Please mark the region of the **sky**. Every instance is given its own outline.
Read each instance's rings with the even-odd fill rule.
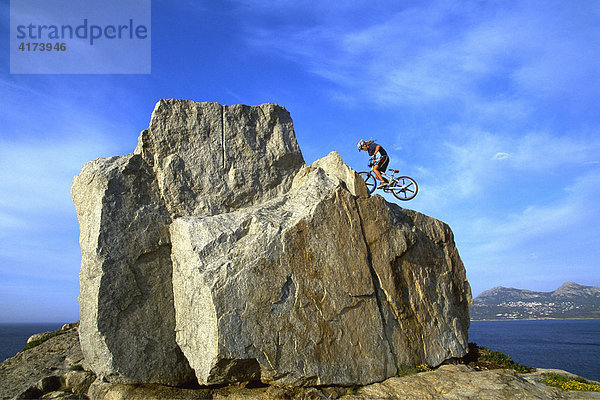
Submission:
[[[336,150],[348,165],[360,172],[367,169],[368,156],[355,148],[358,140],[373,138],[390,154],[390,166],[415,179],[420,187],[416,199],[399,204],[447,222],[452,229],[474,296],[496,286],[551,292],[567,281],[600,287],[600,114],[597,100],[600,96],[600,3],[594,0],[565,1],[489,0],[476,1],[408,1],[208,0],[152,1],[150,74],[10,74],[10,2],[0,0],[0,103],[0,322],[70,322],[78,320],[79,225],[70,194],[71,181],[88,160],[132,153],[140,132],[148,126],[153,107],[161,97],[253,105],[269,102],[281,104],[291,113],[298,142],[308,164]]]

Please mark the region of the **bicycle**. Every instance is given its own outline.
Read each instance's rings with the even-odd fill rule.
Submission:
[[[417,195],[418,187],[415,180],[407,176],[394,177],[395,174],[399,173],[399,170],[387,169],[393,175],[389,175],[384,172],[380,173],[389,180],[389,184],[381,189],[386,193],[392,193],[398,200],[407,201],[412,199]],[[374,192],[377,187],[377,180],[372,171],[359,172],[359,174],[364,180],[370,195]]]

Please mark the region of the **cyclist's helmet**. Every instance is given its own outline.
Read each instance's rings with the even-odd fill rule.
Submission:
[[[367,144],[366,143],[364,140],[360,140],[357,145],[358,150],[361,151],[363,146]]]

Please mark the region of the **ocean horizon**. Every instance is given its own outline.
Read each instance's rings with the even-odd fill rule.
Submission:
[[[496,351],[500,351],[508,355],[516,362],[536,368],[553,368],[565,370],[591,380],[600,381],[600,364],[596,362],[600,357],[600,319],[548,319],[542,320],[475,321],[471,321],[469,332],[469,341]],[[59,330],[65,323],[0,323],[0,362],[12,357],[22,350],[30,336],[37,333]]]
[[[500,351],[510,356],[514,361],[531,367],[561,369],[591,380],[600,381],[600,365],[597,361],[600,357],[600,319],[545,319],[543,320],[512,320],[490,321],[471,321],[471,326],[469,330],[469,341],[496,351]]]
[[[0,363],[14,356],[25,347],[28,339],[33,335],[39,333],[55,331],[60,330],[65,323],[0,323]]]

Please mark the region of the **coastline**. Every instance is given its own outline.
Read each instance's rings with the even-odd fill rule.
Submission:
[[[65,326],[64,334],[52,337],[37,346],[18,355],[0,364],[0,399],[21,398],[89,398],[101,400],[120,398],[139,400],[174,398],[186,399],[235,397],[241,399],[302,398],[352,400],[364,400],[398,398],[443,398],[442,393],[457,398],[473,398],[472,393],[478,393],[478,398],[492,398],[500,400],[520,398],[593,399],[600,399],[600,393],[590,392],[568,392],[540,383],[544,373],[555,373],[576,377],[581,376],[566,369],[556,369],[536,368],[536,372],[520,373],[512,369],[484,369],[463,364],[448,364],[423,372],[417,372],[389,378],[381,382],[358,387],[306,387],[286,388],[264,385],[231,385],[220,387],[177,388],[153,384],[133,385],[110,383],[96,377],[83,357],[79,344],[78,327],[73,325]]]
[[[514,320],[474,320],[470,325],[468,338],[470,342],[494,351],[499,351],[511,357],[514,361],[524,365],[533,366],[537,368],[554,368],[569,371],[585,378],[600,381],[600,366],[597,362],[597,349],[600,344],[600,319],[531,319]]]
[[[19,353],[26,345],[28,340],[32,335],[44,332],[52,332],[60,330],[65,323],[64,322],[48,323],[44,322],[40,323],[32,323],[26,322],[22,323],[6,322],[2,322],[0,325],[0,362],[4,361],[9,358],[13,357]]]
[[[542,321],[546,320],[559,321],[584,320],[600,320],[600,318],[516,318],[514,319],[471,319],[470,322],[492,322],[515,321]]]

